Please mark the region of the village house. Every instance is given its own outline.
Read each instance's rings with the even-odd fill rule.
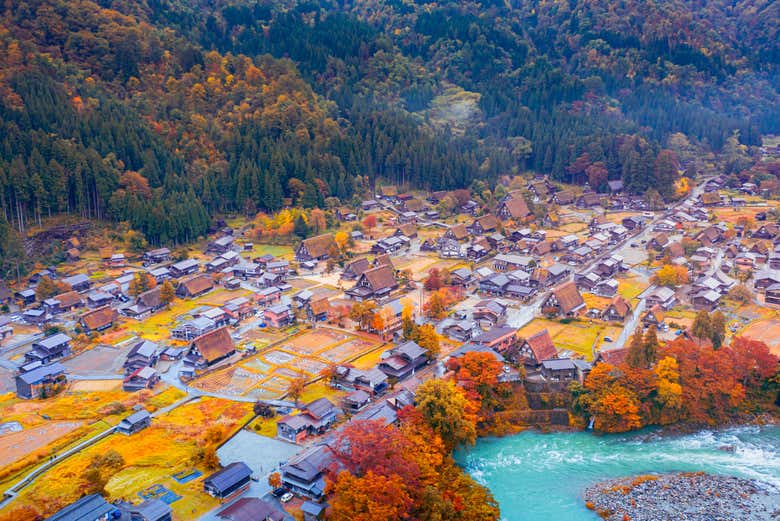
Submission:
[[[438,253],[441,258],[461,258],[465,256],[463,249],[459,243],[454,239],[443,237],[439,240],[438,247]]]
[[[664,310],[669,310],[677,304],[677,299],[674,290],[668,287],[662,286],[655,288],[646,298],[647,306],[651,307],[659,304]]]
[[[378,201],[374,200],[367,200],[361,202],[361,208],[365,211],[370,211],[372,210],[381,208],[381,204]]]
[[[629,231],[639,230],[643,228],[645,223],[645,219],[639,216],[629,216],[625,217],[621,220],[621,224]]]
[[[659,233],[648,241],[646,245],[647,249],[651,249],[659,252],[664,250],[668,246],[669,242],[669,236],[665,233]]]
[[[122,434],[128,435],[128,436],[136,433],[150,426],[151,422],[151,414],[145,409],[141,409],[126,417],[120,421],[116,428],[116,431]]]
[[[753,277],[753,282],[754,288],[758,291],[762,291],[772,285],[780,283],[780,270],[765,268],[755,273]]]
[[[275,286],[270,286],[261,289],[255,293],[255,297],[258,304],[265,307],[273,305],[277,303],[281,300],[282,293],[281,289]]]
[[[71,311],[84,306],[84,302],[79,294],[74,291],[68,291],[68,292],[60,294],[48,299],[43,302],[43,308],[50,314],[54,315]]]
[[[341,279],[355,280],[371,267],[369,261],[366,257],[360,257],[347,262],[341,275]]]
[[[439,326],[441,333],[448,337],[456,340],[460,342],[465,342],[482,332],[474,321],[465,319],[461,320],[456,320],[447,318],[442,321]]]
[[[152,367],[156,364],[158,357],[158,352],[159,346],[154,342],[147,340],[140,340],[135,342],[128,352],[126,359],[123,365],[125,375],[132,373],[139,369],[146,367]]]
[[[477,263],[489,255],[490,251],[490,245],[484,237],[480,237],[478,238],[474,238],[470,244],[466,246],[466,257]]]
[[[529,272],[535,267],[536,263],[532,257],[510,254],[499,254],[494,257],[494,268],[498,271],[511,271],[519,269]]]
[[[408,223],[410,224],[403,224],[394,230],[393,235],[395,237],[406,237],[410,239],[414,239],[417,235],[417,228],[414,224]]]
[[[562,190],[562,191],[554,193],[550,200],[551,202],[560,206],[565,205],[569,205],[575,202],[575,197],[574,193],[570,190]]]
[[[117,317],[117,312],[109,306],[105,306],[100,308],[90,311],[82,315],[79,319],[79,323],[85,333],[90,334],[88,333],[104,331],[112,326]]]
[[[203,370],[229,357],[235,353],[235,347],[232,338],[226,326],[206,333],[195,338],[191,343],[185,362],[189,361],[192,366],[197,370]]]
[[[712,290],[705,290],[695,295],[690,299],[695,309],[700,310],[705,310],[711,312],[717,308],[722,294]]]
[[[85,274],[78,274],[62,279],[62,282],[69,286],[72,291],[83,292],[89,290],[92,284],[92,282],[89,277]]]
[[[592,271],[585,273],[575,273],[574,280],[578,288],[579,288],[587,292],[592,291],[601,280],[601,276]]]
[[[395,277],[395,273],[394,269],[388,266],[378,266],[362,273],[353,287],[345,292],[348,297],[359,302],[367,300],[380,300],[389,296],[391,292],[398,288],[398,283]]]
[[[94,309],[112,304],[115,301],[116,297],[115,295],[101,290],[92,290],[87,296],[86,302],[88,308]]]
[[[467,288],[473,285],[474,281],[473,275],[470,269],[464,267],[462,268],[457,268],[450,272],[450,281],[451,285],[460,287]]]
[[[584,244],[564,254],[561,258],[563,261],[579,265],[579,264],[583,264],[592,258],[594,253],[593,249]]]
[[[311,299],[304,307],[308,320],[314,322],[323,321],[327,319],[330,309],[330,304],[327,295],[322,295]]]
[[[711,192],[706,192],[702,193],[699,197],[700,203],[706,207],[717,206],[722,204],[722,196],[716,191]]]
[[[672,232],[676,229],[677,225],[674,221],[667,219],[661,219],[656,222],[653,226],[653,231],[660,232]]]
[[[759,239],[768,240],[772,240],[780,235],[780,225],[772,223],[773,224],[765,224],[758,227],[751,235],[752,238]]]
[[[499,219],[503,220],[507,220],[511,219],[519,222],[524,220],[532,214],[521,192],[519,191],[512,191],[503,197],[497,208],[496,214]]]
[[[324,434],[336,420],[341,411],[334,406],[327,398],[320,398],[304,406],[299,414],[285,416],[278,421],[277,426],[277,437],[293,443],[300,443],[309,436]]]
[[[204,491],[213,497],[221,499],[227,498],[246,488],[248,488],[250,484],[252,473],[251,469],[243,462],[233,462],[220,470],[212,474],[204,479],[203,484]]]
[[[538,368],[542,361],[557,358],[558,354],[551,337],[547,329],[543,330],[527,338],[523,339],[519,342],[518,353],[518,357],[521,358],[525,366],[534,368]]]
[[[402,236],[390,236],[377,241],[372,245],[371,252],[377,254],[388,254],[395,253],[409,246],[410,242],[409,238]]]
[[[318,261],[326,260],[329,256],[332,249],[337,249],[333,234],[328,233],[306,239],[301,242],[295,253],[295,259],[297,262]]]
[[[145,389],[153,389],[160,379],[159,375],[154,368],[148,366],[139,368],[124,377],[122,387],[124,392],[133,392]]]
[[[32,304],[36,301],[36,293],[35,289],[29,288],[25,288],[27,289],[20,290],[14,293],[14,297],[22,306],[26,306]]]
[[[597,354],[593,364],[594,366],[600,363],[607,363],[614,366],[625,363],[628,352],[628,348],[618,348],[620,349],[600,350]]]
[[[195,273],[199,271],[200,265],[198,261],[194,259],[186,259],[173,264],[169,267],[171,275],[175,278],[179,278]]]
[[[397,380],[402,380],[413,374],[416,370],[428,363],[428,351],[420,346],[414,341],[407,341],[388,350],[382,353],[380,362],[378,368],[388,376]]]
[[[46,521],[107,521],[120,518],[122,512],[117,506],[107,502],[103,497],[98,494],[90,494],[80,498],[80,499],[64,507],[51,516],[46,519]],[[89,517],[84,517],[84,512],[89,513]]]
[[[609,305],[603,311],[601,316],[603,320],[614,322],[623,322],[630,316],[632,311],[630,303],[626,299],[619,295],[615,295]]]
[[[188,341],[193,339],[217,328],[217,326],[214,321],[207,317],[202,316],[181,322],[172,328],[170,332],[171,337],[175,339]]]
[[[585,303],[574,282],[571,281],[554,288],[542,303],[541,308],[543,313],[547,315],[569,317],[576,316],[583,312],[585,308]]]
[[[643,326],[647,327],[651,326],[660,327],[663,325],[665,317],[664,310],[660,304],[656,304],[651,307],[644,312],[641,319]]]
[[[28,371],[22,372],[15,377],[16,391],[17,397],[24,399],[42,398],[53,394],[67,382],[64,366],[58,362],[47,365],[40,365]]]
[[[469,233],[464,223],[460,223],[452,226],[444,233],[443,237],[457,241],[463,241],[468,239]]]
[[[601,280],[595,285],[592,291],[594,294],[603,297],[611,297],[615,296],[619,288],[619,284],[617,280],[611,278],[609,279]]]
[[[577,208],[590,208],[602,205],[601,204],[601,197],[598,193],[594,192],[586,192],[581,195],[576,201]]]
[[[398,214],[397,219],[399,223],[403,223],[412,224],[412,225],[417,222],[418,216],[416,212],[410,211],[403,211]]]
[[[120,309],[121,313],[129,317],[140,320],[147,317],[165,307],[165,305],[162,301],[161,296],[161,287],[158,286],[150,290],[145,291],[137,296],[133,304]]]
[[[274,328],[282,328],[292,324],[295,320],[295,316],[289,304],[277,304],[269,307],[264,310],[264,318],[268,326]]]
[[[57,333],[32,343],[31,350],[25,353],[25,363],[38,361],[42,364],[47,364],[70,354],[71,346],[70,347],[71,338],[63,333]]]
[[[480,293],[495,296],[504,296],[507,287],[511,281],[509,277],[502,273],[497,273],[481,279],[478,283],[478,289]]]
[[[403,326],[403,310],[404,306],[399,299],[394,299],[383,305],[378,311],[383,319],[382,329],[378,330],[372,327],[370,331],[378,335],[384,339],[391,339]]]
[[[222,309],[228,316],[230,320],[236,323],[253,316],[256,314],[256,307],[252,301],[246,297],[237,297],[227,301],[222,305]]]
[[[472,318],[484,327],[491,327],[504,322],[507,314],[507,306],[496,300],[488,299],[477,302],[472,309]]]
[[[375,367],[367,370],[361,370],[351,367],[342,365],[337,367],[330,383],[336,388],[350,391],[361,390],[368,393],[373,396],[377,396],[382,394],[388,389],[388,379],[387,375]]]
[[[543,360],[541,363],[541,373],[544,378],[551,381],[572,381],[577,379],[577,367],[571,359],[566,358],[564,359],[559,359]]]
[[[156,249],[150,250],[144,253],[142,258],[145,265],[160,264],[171,260],[171,250],[167,248],[160,248]]]
[[[723,238],[723,231],[720,227],[712,225],[708,227],[703,230],[696,236],[696,240],[700,241],[702,245],[707,246],[711,246],[722,242]]]
[[[326,486],[326,476],[335,474],[341,467],[331,448],[326,445],[315,445],[290,459],[286,464],[281,467],[282,484],[291,491],[296,494],[315,499],[319,499],[324,495]]]
[[[487,214],[474,220],[471,225],[466,228],[472,235],[482,235],[487,233],[491,233],[498,230],[499,224],[498,220],[495,215]]]
[[[234,241],[234,237],[230,235],[226,235],[216,239],[208,243],[206,251],[208,253],[223,254],[227,252],[232,249]]]
[[[182,298],[194,298],[206,294],[214,288],[214,281],[209,275],[202,274],[180,281],[180,282],[176,289],[176,295]]]
[[[48,315],[45,310],[41,308],[42,309],[30,309],[26,310],[22,313],[22,317],[24,321],[28,324],[40,326],[44,324],[48,319]]]
[[[471,343],[487,347],[501,353],[506,351],[516,343],[517,339],[516,334],[518,329],[504,326],[494,326],[487,331],[473,338]]]
[[[230,251],[219,255],[205,264],[206,272],[212,273],[216,273],[224,271],[237,264],[242,260],[239,253],[234,251]]]
[[[775,305],[780,305],[780,283],[776,283],[766,288],[764,300],[766,304]]]

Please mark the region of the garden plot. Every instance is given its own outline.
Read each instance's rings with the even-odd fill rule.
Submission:
[[[290,338],[276,346],[241,361],[236,365],[215,371],[198,379],[191,383],[193,387],[215,393],[236,396],[245,396],[260,399],[279,398],[285,393],[293,380],[302,376],[308,379],[316,377],[324,368],[333,363],[341,363],[366,354],[377,346],[379,342],[368,336],[359,336],[338,330],[326,328],[319,328]]]

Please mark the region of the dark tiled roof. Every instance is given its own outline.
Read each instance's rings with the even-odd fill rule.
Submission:
[[[204,484],[207,483],[211,485],[215,488],[221,491],[227,490],[236,484],[250,477],[252,473],[251,469],[243,462],[235,462],[228,465],[221,470],[209,476],[204,480]]]

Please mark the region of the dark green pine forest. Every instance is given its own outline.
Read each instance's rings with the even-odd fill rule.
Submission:
[[[678,168],[695,177],[702,156],[719,157],[737,146],[758,147],[763,135],[780,133],[780,4],[771,0],[643,0],[485,1],[338,0],[321,2],[252,0],[28,0],[5,2],[0,9],[0,229],[3,256],[19,249],[14,237],[42,219],[63,214],[127,223],[154,244],[179,244],[203,235],[216,214],[278,210],[284,205],[323,206],[325,197],[336,197],[345,204],[366,197],[376,180],[432,190],[468,187],[476,180],[492,183],[501,175],[533,170],[564,182],[589,183],[602,190],[609,179],[623,179],[627,190],[639,194],[653,188],[664,198],[673,197]],[[745,168],[743,160],[726,162],[727,174]]]

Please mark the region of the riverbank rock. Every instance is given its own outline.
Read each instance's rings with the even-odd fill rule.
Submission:
[[[754,480],[725,476],[710,475],[702,473],[678,473],[661,475],[647,475],[602,482],[587,489],[584,496],[588,507],[608,521],[777,521],[780,517],[780,491],[771,485]]]

